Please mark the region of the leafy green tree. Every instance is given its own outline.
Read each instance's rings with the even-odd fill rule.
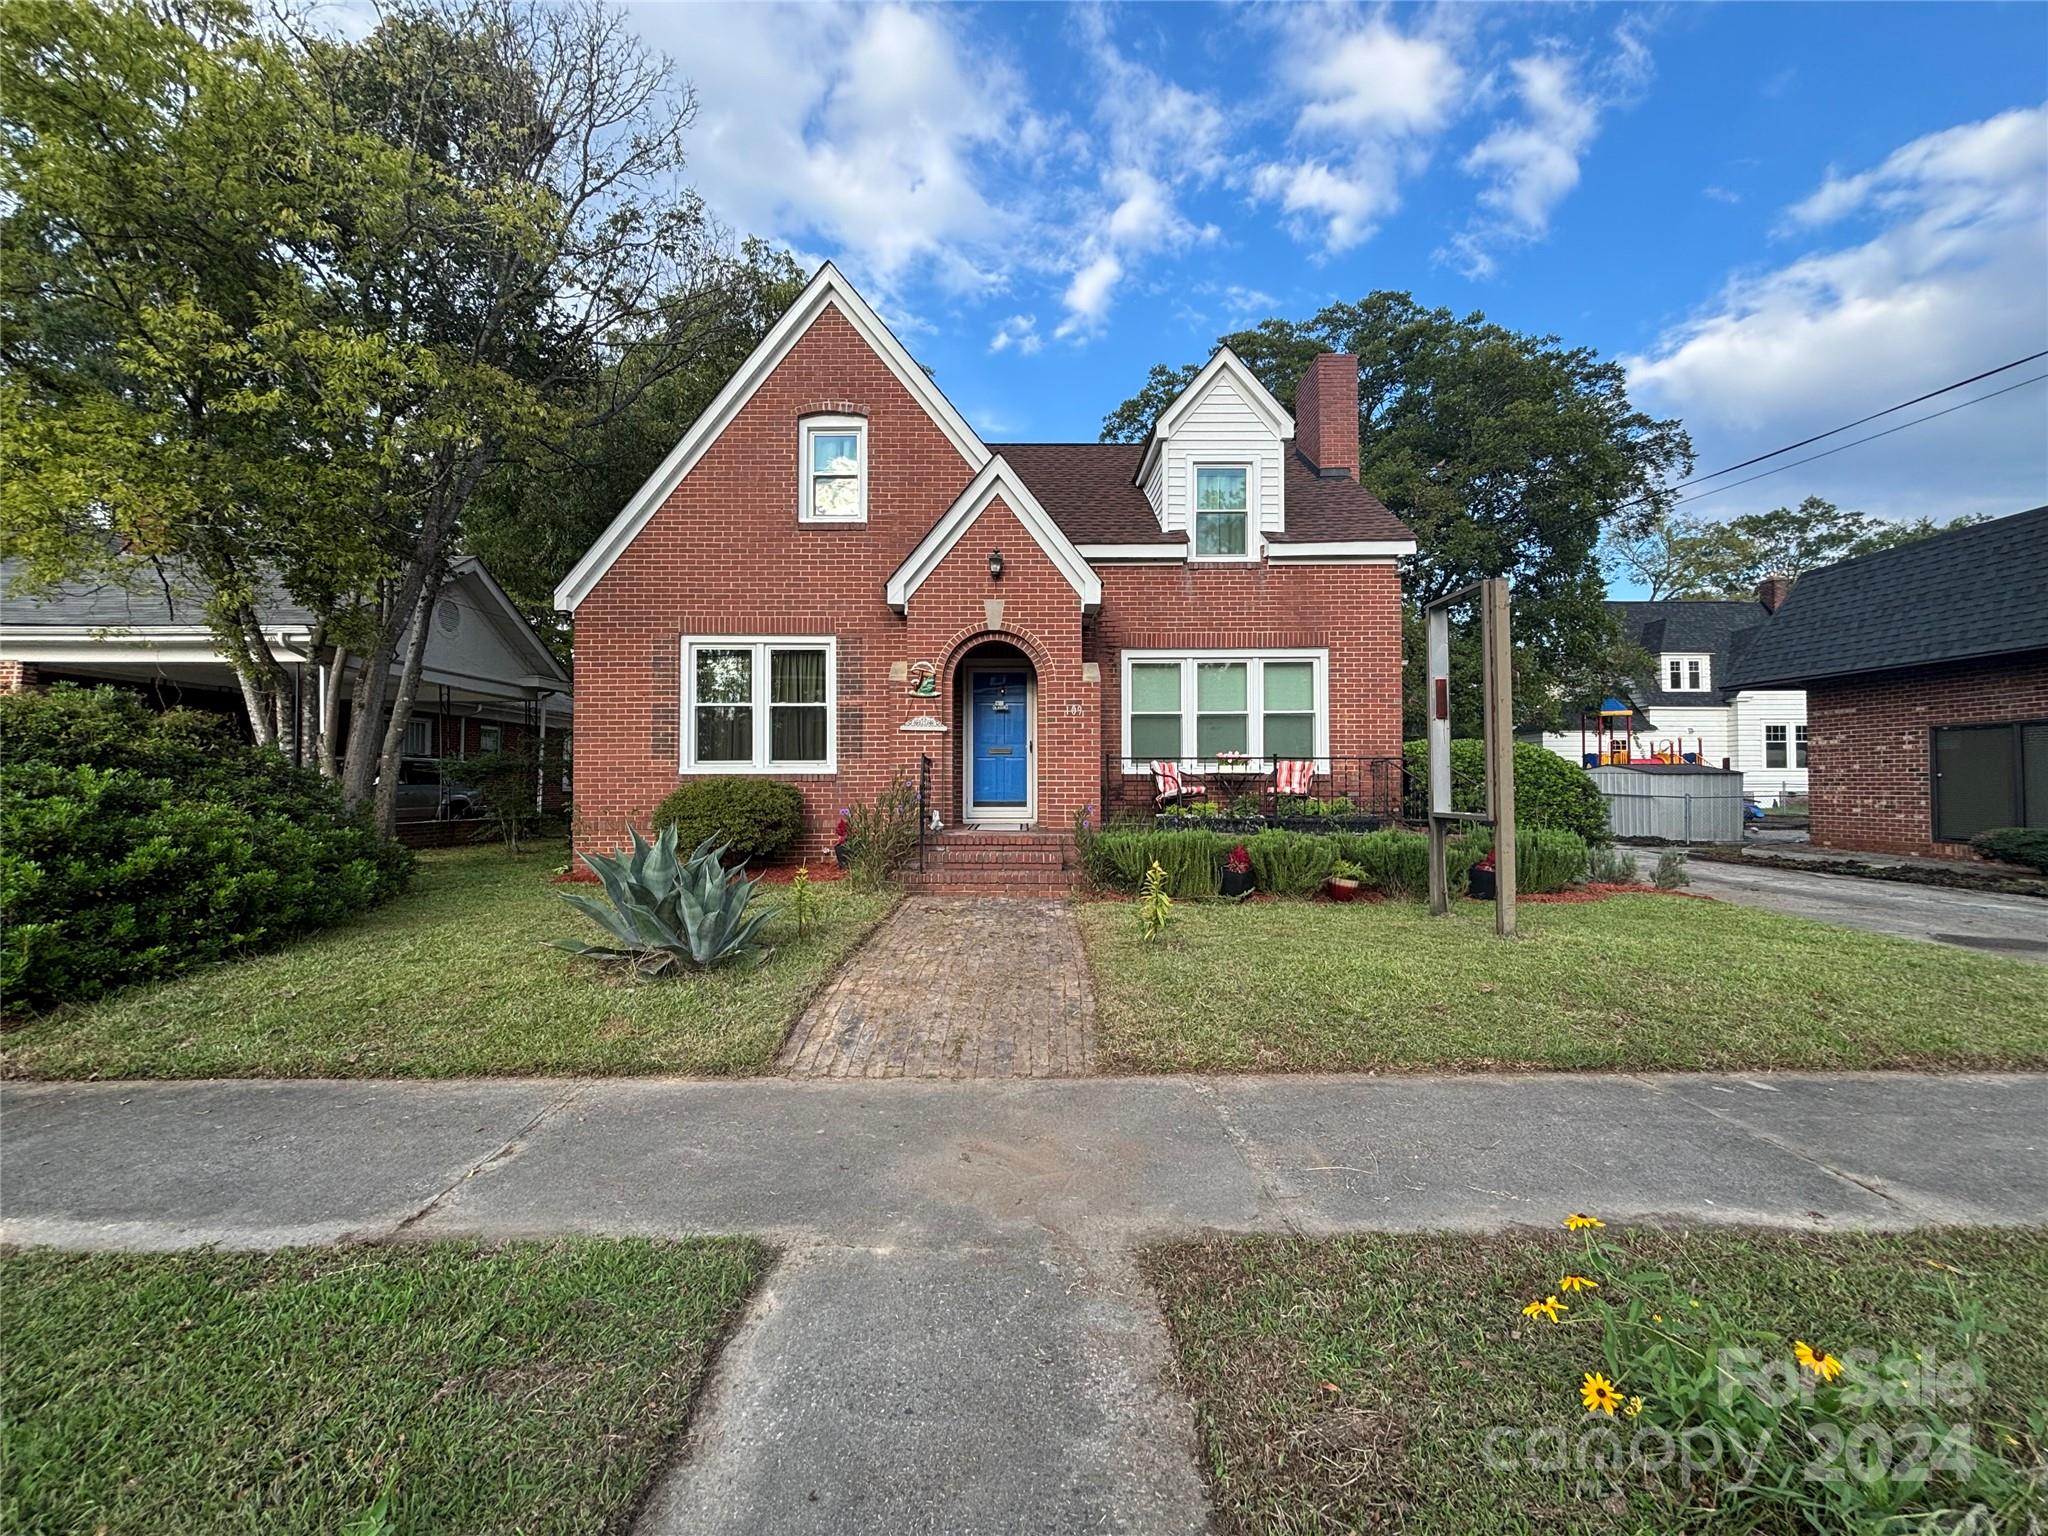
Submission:
[[[1418,553],[1404,572],[1404,590],[1416,606],[1489,575],[1514,580],[1518,717],[1532,724],[1555,719],[1562,698],[1610,666],[1620,639],[1607,612],[1599,547],[1609,526],[1651,520],[1669,499],[1661,488],[1682,476],[1692,463],[1690,442],[1678,421],[1654,419],[1631,406],[1621,365],[1555,338],[1515,332],[1485,319],[1422,306],[1408,293],[1380,291],[1298,322],[1275,319],[1221,338],[1290,409],[1296,383],[1315,354],[1345,352],[1359,358],[1361,478],[1417,535]],[[1158,415],[1200,368],[1154,366],[1143,389],[1104,418],[1105,440],[1141,441]],[[1467,625],[1454,643],[1454,710],[1460,730],[1477,729],[1477,638]],[[1420,730],[1424,676],[1419,623],[1410,620],[1407,673],[1409,730]]]

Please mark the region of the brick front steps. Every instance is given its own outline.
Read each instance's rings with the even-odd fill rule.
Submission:
[[[1009,831],[958,829],[927,838],[924,870],[918,870],[914,863],[901,874],[907,890],[938,895],[1056,897],[1071,892],[1078,877],[1072,836],[1068,832],[1031,829]]]

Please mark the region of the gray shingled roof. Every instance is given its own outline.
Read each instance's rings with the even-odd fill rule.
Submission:
[[[1738,656],[1731,681],[1740,687],[1799,686],[1817,679],[2048,650],[2048,507],[2042,507],[1806,573],[1796,580],[1789,599]]]
[[[174,580],[168,587],[150,564],[136,561],[128,583],[73,583],[40,593],[20,590],[22,560],[0,560],[0,619],[10,626],[121,628],[204,627],[201,595],[188,583]],[[279,592],[259,606],[262,623],[295,626],[311,623],[311,613]]]
[[[1142,444],[1102,443],[990,444],[1010,464],[1066,536],[1076,544],[1185,543],[1185,535],[1163,533],[1142,489],[1132,482],[1145,452]],[[1285,543],[1410,539],[1413,534],[1368,490],[1348,478],[1322,478],[1296,450],[1286,456],[1286,530],[1270,542]]]
[[[1646,709],[1654,706],[1695,707],[1732,694],[1727,677],[1753,637],[1771,617],[1753,600],[1669,599],[1653,601],[1616,601],[1606,604],[1631,639],[1655,659],[1668,652],[1704,654],[1710,658],[1708,672],[1714,688],[1708,693],[1666,690],[1662,666],[1656,669],[1647,688],[1640,685],[1631,690],[1633,702]]]

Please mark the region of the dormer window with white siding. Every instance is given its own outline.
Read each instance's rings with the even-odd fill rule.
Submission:
[[[1662,659],[1666,692],[1705,692],[1711,689],[1709,658],[1704,655],[1666,654]]]
[[[1252,471],[1250,464],[1198,464],[1194,466],[1193,554],[1202,560],[1240,560],[1252,558],[1257,550],[1251,527]]]
[[[799,520],[806,523],[858,523],[867,521],[867,422],[859,417],[806,417],[801,429],[801,476]]]

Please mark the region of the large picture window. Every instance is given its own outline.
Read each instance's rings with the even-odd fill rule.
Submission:
[[[1203,651],[1180,654],[1126,652],[1123,657],[1124,753],[1127,771],[1138,771],[1157,758],[1211,763],[1221,754],[1240,754],[1258,761],[1328,757],[1327,651]]]
[[[2048,721],[1938,728],[1932,732],[1934,840],[1961,843],[1982,832],[2011,827],[2048,829]]]
[[[836,645],[831,639],[775,638],[695,638],[684,640],[683,743],[682,769],[687,772],[734,772],[758,769],[828,773],[835,770],[836,738],[834,719]]]

